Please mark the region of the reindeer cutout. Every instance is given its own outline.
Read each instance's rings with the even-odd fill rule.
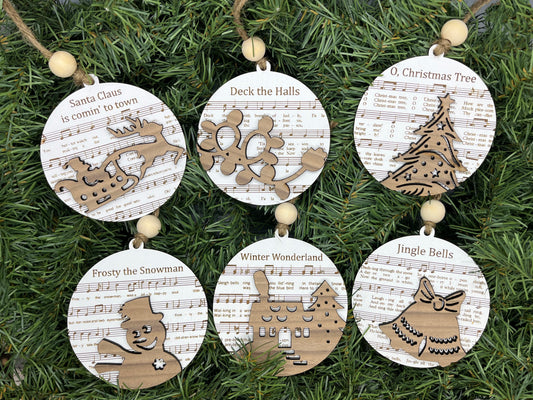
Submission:
[[[62,180],[56,184],[54,189],[57,193],[68,189],[79,206],[87,206],[87,212],[91,212],[133,190],[146,174],[146,170],[152,166],[156,158],[164,156],[168,152],[176,153],[174,160],[175,165],[184,152],[184,148],[169,144],[162,133],[163,126],[154,122],[141,121],[139,118],[133,119],[126,117],[132,124],[129,129],[125,126],[124,130],[107,128],[107,131],[117,138],[122,138],[134,135],[141,137],[153,137],[153,141],[136,144],[117,150],[110,154],[98,168],[86,163],[79,157],[74,158],[65,163],[63,169],[71,168],[76,171],[76,178]],[[119,161],[122,155],[129,152],[133,152],[144,159],[138,175],[126,173],[120,165]]]
[[[121,327],[127,330],[126,339],[131,350],[124,348],[120,345],[105,338],[98,343],[98,353],[103,354],[111,354],[123,357],[123,363],[95,363],[95,370],[100,374],[113,371],[118,371],[118,385],[122,388],[145,388],[154,386],[169,380],[181,371],[181,365],[178,359],[171,353],[164,349],[164,342],[166,338],[166,328],[161,321],[163,313],[153,313],[148,295],[125,302],[119,311],[124,318]]]
[[[403,350],[419,360],[436,362],[443,367],[459,360],[466,354],[461,345],[459,327],[457,319],[462,303],[465,298],[465,291],[454,292],[445,297],[436,294],[430,282],[426,277],[422,277],[417,291],[414,295],[414,302],[404,309],[401,314],[392,321],[380,324],[381,331],[389,337],[391,346],[395,349]]]

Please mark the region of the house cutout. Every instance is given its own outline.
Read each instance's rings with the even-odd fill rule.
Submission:
[[[261,360],[266,359],[278,352],[283,354],[286,362],[283,369],[278,375],[285,376],[301,373],[313,367],[326,358],[336,345],[342,334],[345,322],[339,315],[337,311],[344,308],[335,299],[338,295],[325,279],[312,294],[317,300],[305,310],[303,302],[296,302],[274,301],[270,299],[269,288],[269,282],[264,272],[260,270],[254,273],[254,282],[260,299],[252,304],[249,321],[253,334],[252,342],[245,347]]]

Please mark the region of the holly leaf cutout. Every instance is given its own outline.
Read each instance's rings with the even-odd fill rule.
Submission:
[[[288,197],[290,193],[290,189],[288,185],[286,183],[282,182],[279,182],[275,184],[275,191],[278,196],[283,200],[287,198]]]
[[[235,179],[237,184],[241,185],[245,185],[249,183],[253,178],[253,174],[249,171],[245,169],[245,170],[240,171],[237,175]]]
[[[263,182],[267,181],[272,181],[275,175],[275,170],[273,166],[269,165],[266,165],[261,169],[260,176],[261,177]]]
[[[200,157],[201,164],[204,169],[204,170],[208,171],[213,167],[214,161],[214,157],[206,154],[201,154]]]

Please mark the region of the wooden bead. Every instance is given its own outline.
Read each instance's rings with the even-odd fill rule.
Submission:
[[[298,213],[296,207],[291,203],[281,203],[283,204],[278,205],[275,211],[275,217],[278,223],[289,225],[293,223],[298,217]]]
[[[441,37],[450,41],[452,46],[457,46],[463,43],[466,39],[468,35],[468,27],[462,20],[454,19],[446,22],[443,26],[441,30]]]
[[[445,207],[443,203],[438,200],[430,200],[424,203],[423,202],[420,212],[421,217],[423,221],[428,222],[438,223],[444,219],[445,213]]]
[[[65,51],[58,51],[53,53],[49,60],[49,67],[52,73],[57,76],[63,78],[67,78],[73,75],[77,68],[77,63],[74,57],[69,53]]]
[[[258,61],[264,57],[266,50],[265,44],[261,38],[257,37],[251,37],[243,42],[242,47],[242,52],[244,56],[247,60],[255,62]]]
[[[161,222],[156,216],[152,215],[147,215],[140,218],[137,223],[137,231],[145,236],[150,239],[154,237],[158,234],[161,229]]]

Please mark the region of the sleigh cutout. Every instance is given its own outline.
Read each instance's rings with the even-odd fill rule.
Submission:
[[[123,196],[134,189],[144,177],[148,169],[152,167],[156,158],[161,157],[168,153],[174,153],[174,164],[176,164],[184,152],[184,148],[169,144],[163,135],[163,125],[154,122],[142,121],[138,118],[134,119],[127,117],[126,119],[133,125],[119,129],[114,130],[108,127],[107,131],[116,138],[120,139],[136,135],[140,137],[153,137],[152,141],[136,144],[114,151],[98,166],[94,166],[77,157],[68,161],[63,165],[64,169],[72,168],[76,173],[75,179],[67,179],[59,181],[53,189],[57,192],[69,191],[80,207],[87,207],[87,212],[91,212]],[[136,174],[126,172],[121,165],[120,158],[130,152],[136,153],[137,157],[145,158]]]

